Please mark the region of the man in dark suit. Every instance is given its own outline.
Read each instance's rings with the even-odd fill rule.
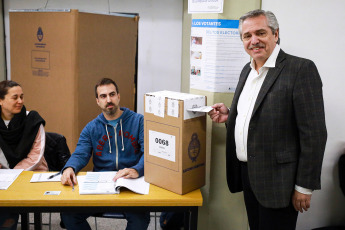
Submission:
[[[239,24],[239,31],[245,50],[253,58],[242,70],[230,110],[223,103],[215,104],[209,114],[213,121],[219,123],[226,122],[227,126],[226,152],[227,172],[227,182],[231,192],[244,192],[244,197],[249,223],[251,230],[271,230],[295,229],[297,220],[298,212],[307,211],[310,206],[311,195],[313,190],[320,189],[320,177],[323,157],[327,136],[325,121],[321,79],[315,65],[312,61],[292,56],[281,50],[279,44],[279,27],[277,19],[272,12],[260,10],[254,10],[241,17]]]

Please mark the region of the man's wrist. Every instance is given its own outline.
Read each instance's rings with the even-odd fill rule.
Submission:
[[[301,187],[302,186],[295,185],[295,189],[296,191],[306,195],[312,195],[313,190]]]

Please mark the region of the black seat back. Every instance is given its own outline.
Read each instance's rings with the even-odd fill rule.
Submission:
[[[52,171],[58,171],[62,170],[62,169],[68,160],[71,154],[67,144],[64,136],[60,134],[51,132],[46,132],[46,140],[45,151],[44,156],[47,162],[49,170]]]

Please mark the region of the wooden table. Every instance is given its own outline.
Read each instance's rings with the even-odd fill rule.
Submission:
[[[151,184],[149,195],[140,195],[125,189],[122,190],[120,194],[106,195],[79,195],[79,186],[75,184],[75,191],[69,186],[64,186],[59,182],[29,183],[33,173],[32,171],[24,171],[19,176],[7,190],[0,190],[0,212],[35,213],[35,229],[41,229],[41,212],[91,212],[113,212],[136,211],[148,211],[152,212],[171,211],[183,211],[187,213],[187,220],[185,223],[185,229],[197,230],[198,207],[201,206],[203,201],[200,189],[196,190],[184,195],[179,195]],[[61,191],[60,195],[43,195],[47,191]],[[26,218],[24,218],[24,225],[22,229],[29,226],[26,222]],[[77,175],[83,175],[86,173],[80,173]]]

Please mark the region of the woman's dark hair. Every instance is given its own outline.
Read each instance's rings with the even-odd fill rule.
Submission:
[[[21,88],[21,85],[14,81],[9,80],[5,80],[1,82],[0,83],[0,99],[3,100],[7,94],[8,93],[8,89],[16,86],[20,86]]]

